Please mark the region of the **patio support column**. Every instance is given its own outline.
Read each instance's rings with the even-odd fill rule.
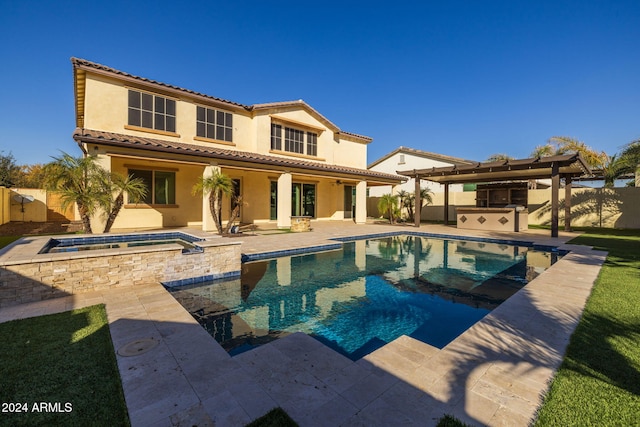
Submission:
[[[279,177],[277,183],[277,228],[291,228],[292,186],[292,175],[288,172],[284,172]]]
[[[111,156],[103,153],[97,152],[96,153],[94,149],[94,154],[89,153],[89,156],[95,158],[95,162],[107,173],[111,173],[112,169],[112,160]],[[102,216],[98,211],[91,216],[92,231],[96,234],[102,234],[106,223],[106,218]],[[75,215],[76,219],[80,219],[76,213]],[[77,207],[73,209],[77,213]]]
[[[202,204],[202,231],[217,231],[217,229],[210,209],[209,202],[209,198],[210,192],[205,192],[207,193],[203,193]],[[216,173],[220,173],[220,166],[213,164],[205,166],[203,174],[203,179],[206,179],[212,176]]]
[[[444,225],[447,226],[449,225],[449,183],[444,183]]]
[[[366,191],[367,185],[366,181],[359,181],[356,185],[356,203],[355,205],[356,209],[355,216],[355,220],[356,224],[365,224],[367,215],[366,196]]]
[[[421,220],[421,215],[420,215],[422,203],[420,192],[420,187],[421,181],[419,175],[416,175],[414,179],[415,179],[415,187],[414,191],[415,201],[414,214],[415,212],[414,219],[414,223],[415,227],[419,228]]]
[[[551,237],[558,237],[558,232],[559,214],[559,184],[560,180],[559,171],[559,167],[558,162],[553,162],[552,167],[551,182],[552,180],[551,193]]]
[[[565,176],[565,215],[564,230],[568,232],[572,231],[571,230],[571,198],[572,184],[572,180],[571,176]]]

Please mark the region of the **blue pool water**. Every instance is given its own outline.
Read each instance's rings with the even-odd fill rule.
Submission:
[[[234,355],[294,332],[307,333],[350,358],[356,360],[402,335],[407,335],[441,349],[557,260],[558,252],[540,250],[528,245],[511,245],[478,241],[450,240],[403,235],[358,241],[344,242],[342,249],[245,263],[240,277],[170,288],[174,296],[230,354]]]
[[[199,252],[201,250],[193,243],[204,239],[179,232],[171,232],[169,233],[133,233],[122,235],[107,235],[99,236],[50,239],[47,243],[38,253],[80,252],[85,251],[108,249],[114,249],[165,244],[175,243],[183,246],[183,253]]]

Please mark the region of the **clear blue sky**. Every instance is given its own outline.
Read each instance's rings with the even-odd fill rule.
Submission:
[[[47,162],[61,150],[80,155],[71,135],[74,129],[73,83],[70,56],[80,57],[130,73],[245,104],[302,99],[342,129],[375,138],[368,150],[369,163],[401,145],[468,159],[483,160],[496,152],[522,158],[553,135],[574,136],[596,149],[613,155],[621,146],[640,137],[640,1],[479,1],[258,1],[56,1],[0,0],[0,77],[2,81],[0,109],[0,150],[12,153],[19,164]]]

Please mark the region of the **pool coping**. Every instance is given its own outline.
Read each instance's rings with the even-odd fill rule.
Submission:
[[[583,308],[606,254],[583,246],[572,246],[558,240],[558,246],[572,251],[479,322],[441,350],[404,336],[356,362],[349,360],[304,334],[295,334],[231,358],[159,283],[100,292],[95,292],[13,307],[0,313],[0,321],[99,303],[106,303],[115,350],[135,338],[152,335],[162,341],[162,345],[142,356],[124,359],[117,355],[132,425],[171,425],[181,420],[220,425],[243,425],[275,406],[281,406],[301,425],[384,425],[391,422],[434,426],[441,415],[449,413],[472,425],[525,425],[533,418],[551,379],[560,363],[572,332],[579,321]]]
[[[99,241],[105,239],[116,239],[121,236],[140,236],[164,234],[183,234],[197,240],[197,247],[208,247],[233,244],[238,244],[242,242],[231,242],[212,235],[200,236],[190,231],[162,231],[131,233],[115,233],[102,236],[98,235],[79,237],[74,237],[67,234],[39,236],[25,236],[0,249],[0,266],[16,265],[34,262],[43,262],[82,259],[100,257],[107,255],[120,255],[124,254],[158,252],[170,249],[181,249],[181,245],[174,243],[113,249],[105,249],[77,252],[39,253],[51,240],[84,239],[89,239]]]

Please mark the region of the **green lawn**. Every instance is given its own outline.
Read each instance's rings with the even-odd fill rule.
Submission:
[[[609,251],[609,254],[586,306],[582,319],[571,339],[565,358],[540,411],[536,426],[623,426],[640,425],[640,232],[636,230],[584,229],[584,234],[569,243],[582,244]]]
[[[0,236],[0,249],[8,245],[14,241],[20,238],[22,236]]]
[[[296,427],[299,425],[294,422],[284,410],[278,407],[271,410],[270,412],[248,424],[246,427]]]
[[[0,401],[2,405],[0,416],[0,426],[129,426],[129,421],[104,306],[99,305],[68,312],[8,322],[0,324]]]

